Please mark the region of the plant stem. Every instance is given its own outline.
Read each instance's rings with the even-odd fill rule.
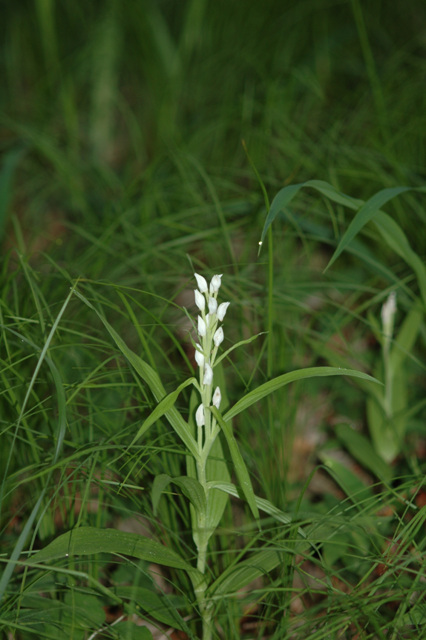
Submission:
[[[204,577],[206,569],[207,551],[209,536],[207,529],[207,515],[206,511],[200,511],[197,515],[197,568]],[[205,577],[195,591],[202,621],[203,633],[202,640],[211,640],[212,636],[211,623],[212,614],[211,607],[206,601],[205,594],[208,585]],[[209,441],[209,433],[206,429],[206,434],[207,440],[204,444],[201,457],[197,464],[197,472],[198,480],[203,488],[205,493],[207,504],[208,496],[206,469],[208,455],[211,445]]]

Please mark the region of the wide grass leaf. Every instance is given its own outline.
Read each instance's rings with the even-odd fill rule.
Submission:
[[[194,568],[175,552],[152,539],[138,534],[120,531],[113,529],[102,529],[94,527],[80,527],[59,536],[44,548],[34,554],[31,558],[31,563],[44,563],[51,560],[79,555],[92,555],[98,553],[110,553],[129,556],[161,565],[184,570],[188,572],[197,572]]]
[[[426,268],[423,261],[412,249],[401,227],[389,216],[380,209],[392,199],[406,192],[415,191],[422,193],[426,191],[425,187],[408,187],[400,186],[383,189],[364,202],[364,201],[347,196],[325,181],[312,180],[296,185],[290,185],[280,190],[275,197],[268,212],[262,232],[260,246],[261,247],[269,227],[277,217],[301,190],[307,188],[313,188],[327,198],[357,212],[342,237],[326,268],[327,271],[368,222],[372,221],[389,246],[401,256],[412,268],[416,274],[424,304],[426,304]]]
[[[377,228],[389,247],[397,253],[412,268],[416,275],[423,302],[426,306],[426,267],[424,261],[412,248],[406,236],[399,225],[389,216],[383,212],[378,212],[373,221]]]
[[[395,187],[393,188],[387,188],[380,191],[374,195],[361,206],[352,220],[342,237],[336,249],[327,266],[328,269],[346,248],[353,239],[361,230],[389,200],[411,189],[408,187]]]
[[[311,180],[304,183],[300,183],[296,185],[289,185],[280,190],[272,201],[262,232],[261,239],[262,244],[269,227],[279,214],[293,199],[299,192],[302,188],[314,188],[325,196],[339,204],[346,206],[352,209],[357,209],[363,204],[363,200],[357,200],[340,192],[330,184],[324,181],[316,180]]]
[[[325,367],[314,367],[296,370],[277,377],[261,385],[241,398],[223,417],[224,421],[228,421],[255,403],[289,383],[300,380],[317,377],[346,376],[359,378],[381,384],[378,380],[369,375],[362,372],[350,369],[323,366]]]

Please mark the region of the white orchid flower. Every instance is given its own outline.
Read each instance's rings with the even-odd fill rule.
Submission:
[[[206,279],[202,276],[196,273],[194,273],[194,275],[197,281],[198,288],[201,293],[204,293],[208,291],[208,287]]]
[[[220,321],[224,321],[223,320],[227,311],[227,309],[230,304],[230,302],[224,302],[220,304],[217,311],[217,316]]]

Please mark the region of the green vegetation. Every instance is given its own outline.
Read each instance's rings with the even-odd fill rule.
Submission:
[[[417,639],[426,634],[425,567],[426,471],[425,368],[426,248],[425,5],[418,0],[408,3],[315,0],[253,3],[219,0],[109,0],[91,2],[23,0],[3,7],[0,110],[0,238],[2,253],[0,289],[0,636],[8,640],[209,638],[226,640]],[[208,278],[223,273],[219,302],[230,301],[213,375],[222,399],[211,409],[194,357],[196,272]],[[201,428],[217,434],[208,462],[199,453],[208,439]],[[204,539],[197,514],[204,514],[211,526]],[[195,421],[200,397],[206,413]],[[203,496],[215,495],[209,508]]]

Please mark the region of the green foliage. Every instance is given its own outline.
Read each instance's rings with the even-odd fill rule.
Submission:
[[[294,3],[271,0],[250,4],[212,0],[81,3],[24,0],[5,4],[2,14],[0,121],[2,160],[0,168],[0,510],[0,634],[17,640],[82,638],[144,639],[178,630],[184,638],[200,639],[202,610],[196,599],[196,511],[204,511],[208,555],[204,576],[214,639],[420,638],[424,636],[425,410],[425,175],[424,3],[329,3],[322,0]],[[190,322],[185,323],[183,307],[193,316],[192,273],[225,273],[223,290],[232,310],[214,373],[223,395],[216,418],[224,427],[212,445],[206,468],[207,508],[200,490],[195,459],[199,452],[194,416],[199,403]],[[391,336],[380,323],[381,309],[393,291],[397,307]],[[81,552],[38,561],[76,535]],[[161,564],[172,557],[178,566]]]

